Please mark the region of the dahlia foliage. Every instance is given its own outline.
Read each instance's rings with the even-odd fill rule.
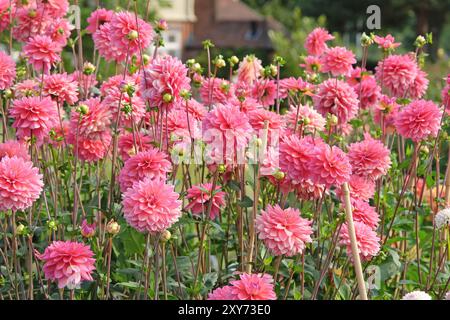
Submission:
[[[85,18],[79,31],[68,18],[69,0],[12,1],[9,11],[1,0],[0,30],[11,35],[0,49],[1,126],[0,130],[0,299],[199,299],[222,300],[327,299],[389,299],[418,300],[443,299],[448,289],[450,238],[450,173],[448,154],[450,75],[432,84],[425,70],[425,51],[429,38],[418,37],[414,53],[407,53],[392,35],[362,35],[363,58],[339,43],[336,37],[323,28],[316,28],[305,38],[305,57],[299,64],[299,78],[283,74],[283,57],[268,63],[253,55],[238,57],[213,56],[211,41],[202,43],[210,60],[203,64],[193,59],[185,61],[163,53],[163,34],[170,26],[163,20],[152,22],[132,4],[127,10],[98,8]],[[370,45],[382,58],[370,68],[366,54]],[[431,96],[429,86],[439,86],[442,97]],[[86,39],[95,46],[93,52],[83,50]],[[361,289],[360,275],[367,280],[365,291]]]

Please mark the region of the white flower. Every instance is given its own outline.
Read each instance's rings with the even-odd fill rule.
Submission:
[[[450,208],[447,208],[440,211],[436,214],[435,219],[436,228],[440,229],[444,227],[450,225]]]
[[[431,296],[430,295],[423,291],[414,291],[405,295],[402,299],[403,300],[432,300]]]

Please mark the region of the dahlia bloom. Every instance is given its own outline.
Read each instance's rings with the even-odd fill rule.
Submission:
[[[275,81],[271,80],[260,80],[262,81],[257,81],[253,87],[252,92],[252,94],[253,98],[257,99],[264,107],[268,107],[274,105],[277,97],[277,86]]]
[[[13,127],[16,128],[16,134],[19,139],[31,138],[32,136],[36,138],[38,143],[42,142],[44,138],[48,136],[49,131],[58,123],[58,113],[56,103],[52,101],[49,97],[43,97],[42,100],[38,97],[32,97],[28,98],[14,99],[12,108],[10,110],[10,115],[14,120]]]
[[[114,14],[114,11],[105,9],[103,8],[99,8],[91,13],[91,14],[87,19],[88,25],[86,28],[87,32],[91,33],[92,34],[96,32],[100,26],[107,22],[111,21]]]
[[[41,35],[36,35],[28,40],[28,41],[23,48],[24,55],[28,58],[28,62],[33,65],[34,69],[37,71],[41,71],[45,74],[48,74],[52,66],[61,60],[60,55],[62,51],[62,46],[58,43],[53,41],[49,36]]]
[[[280,167],[290,181],[295,184],[309,177],[309,173],[308,165],[311,160],[311,155],[315,146],[313,140],[308,137],[300,138],[294,134],[283,139],[280,144],[279,155]]]
[[[384,37],[377,36],[376,34],[374,37],[374,42],[381,48],[388,51],[391,51],[401,45],[401,43],[397,43],[395,42],[395,38],[390,34],[389,34]]]
[[[443,104],[447,113],[450,114],[450,73],[448,76],[447,74],[446,84],[443,89],[441,95]]]
[[[291,77],[280,80],[280,98],[284,99],[288,97],[289,93],[291,93],[295,94],[299,93],[303,95],[307,95],[312,96],[313,94],[314,89],[314,85],[313,85],[306,81],[301,78],[298,78]]]
[[[314,73],[322,72],[322,66],[320,58],[321,57],[309,55],[304,58],[304,63],[300,64],[300,67],[304,68],[306,72],[311,74]]]
[[[14,80],[16,76],[16,65],[14,61],[11,57],[1,50],[0,51],[0,90],[4,90],[12,86]]]
[[[260,73],[263,68],[262,65],[262,61],[253,55],[247,55],[240,63],[237,73],[238,75],[238,82],[243,82],[252,85],[261,75]]]
[[[30,161],[31,159],[26,146],[25,144],[19,141],[13,140],[9,140],[2,143],[0,143],[0,160],[4,157],[9,157],[11,158],[15,156],[23,159],[26,161]]]
[[[423,291],[415,291],[408,293],[403,296],[402,300],[432,300],[432,298],[430,295]]]
[[[363,177],[355,175],[351,175],[349,183],[349,189],[351,198],[365,201],[369,201],[374,196],[375,192],[375,183],[373,180]],[[337,197],[342,198],[342,192],[341,187],[337,186],[336,193]]]
[[[137,126],[144,116],[145,116],[146,108],[145,102],[137,95],[129,96],[127,92],[122,92],[117,88],[111,89],[108,92],[105,98],[102,103],[106,108],[110,110],[111,116],[115,124],[118,115],[119,101],[121,110],[120,114],[119,125],[123,127],[132,128],[133,124]]]
[[[153,38],[153,29],[150,24],[149,24],[140,18],[137,18],[135,14],[130,12],[119,12],[114,14],[110,22],[111,28],[111,40],[113,45],[123,52],[128,52],[129,56],[135,55],[144,50],[150,45]]]
[[[207,78],[202,81],[202,84],[199,91],[202,101],[205,105],[222,104],[231,103],[236,100],[235,93],[235,89],[233,84],[226,80],[218,78]]]
[[[313,231],[311,227],[312,221],[301,218],[299,209],[292,208],[282,209],[278,205],[274,206],[268,205],[267,209],[261,211],[261,215],[258,215],[256,219],[256,229],[260,238],[271,253],[277,256],[284,255],[289,256],[293,256],[303,252],[307,243],[312,243],[311,235]]]
[[[214,192],[212,192],[212,199],[211,197],[212,183],[206,183],[204,184],[196,185],[187,190],[187,198],[189,202],[186,209],[191,211],[194,215],[201,215],[206,214],[211,201],[212,201],[210,215],[209,219],[213,220],[220,215],[220,210],[225,204],[225,192],[221,191],[220,186],[216,186]]]
[[[39,169],[34,167],[32,162],[16,156],[11,157],[5,156],[0,160],[0,211],[12,210],[13,211],[24,210],[32,206],[33,202],[38,199],[43,189],[43,176],[39,173]]]
[[[13,28],[12,32],[13,38],[18,41],[25,42],[31,37],[41,34],[41,31],[46,29],[51,22],[52,18],[46,10],[38,10],[34,7],[17,7],[14,14],[16,22],[16,24]]]
[[[232,293],[233,287],[229,285],[213,290],[210,294],[209,292],[207,300],[237,300],[237,296]]]
[[[354,221],[358,221],[363,223],[375,230],[378,226],[380,220],[379,216],[374,207],[370,206],[368,202],[362,200],[356,199],[352,199],[351,204],[352,202],[353,213],[353,217]]]
[[[230,290],[232,295],[236,296],[236,300],[276,300],[276,295],[274,289],[273,279],[271,275],[267,274],[250,274],[244,273],[240,275],[240,280],[235,280],[230,282],[232,289]]]
[[[415,100],[398,112],[395,119],[395,125],[398,133],[405,138],[409,138],[416,142],[426,139],[429,137],[436,137],[440,128],[441,118],[442,114],[437,105],[431,101],[425,100]]]
[[[161,180],[153,180],[147,177],[147,179],[135,182],[132,188],[129,188],[123,195],[123,206],[124,216],[127,222],[134,228],[140,232],[147,232],[153,234],[162,232],[174,224],[182,216],[181,207],[181,202],[179,199],[179,194],[174,191],[174,186],[166,184]]]
[[[13,88],[14,92],[14,95],[16,99],[26,97],[36,96],[39,95],[40,88],[40,84],[35,80],[31,79],[27,79],[15,84]]]
[[[357,115],[359,104],[358,96],[354,89],[346,83],[340,80],[334,79],[328,79],[319,85],[318,91],[317,95],[313,97],[314,104],[317,110],[324,116],[330,113],[337,116],[340,124],[346,123]]]
[[[344,47],[332,47],[334,48],[327,49],[321,57],[321,63],[322,67],[321,72],[325,73],[330,72],[334,76],[349,75],[352,70],[352,65],[356,63],[356,61],[354,53]]]
[[[190,90],[190,78],[187,76],[188,70],[184,64],[178,59],[174,57],[166,55],[167,56],[160,56],[153,60],[146,68],[141,76],[140,88],[141,88],[142,99],[148,99],[151,107],[170,108],[181,101],[180,92],[183,90]]]
[[[409,55],[391,55],[379,62],[375,69],[376,71],[375,75],[380,84],[390,90],[391,95],[402,98],[407,96],[412,88],[418,74],[419,68],[415,60]]]
[[[194,99],[189,99],[188,101],[184,101],[179,103],[180,104],[175,105],[175,109],[178,110],[182,110],[188,113],[190,117],[197,121],[202,121],[208,112],[204,105],[200,103]]]
[[[1,32],[8,28],[8,27],[10,23],[10,16],[11,12],[15,12],[16,8],[15,7],[15,3],[10,1],[11,0],[0,0],[0,32]],[[10,6],[11,3],[11,8]]]
[[[63,47],[67,45],[68,40],[69,36],[70,38],[71,32],[74,28],[67,19],[62,18],[58,18],[58,19],[52,21],[47,27],[45,31],[45,34],[50,37],[53,41],[59,44]]]
[[[333,185],[338,186],[350,180],[352,168],[346,154],[336,146],[331,147],[325,144],[317,145],[312,150],[310,157],[310,161],[307,165],[307,170],[309,171],[310,179],[314,182],[329,187]]]
[[[375,105],[381,95],[381,89],[378,85],[374,76],[368,74],[364,74],[365,71],[361,70],[361,68],[357,67],[351,73],[351,78],[349,78],[347,82],[350,84],[358,95],[360,100],[360,105],[362,109],[366,109]]]
[[[45,76],[44,79],[42,92],[46,95],[50,96],[60,103],[66,102],[70,105],[75,104],[78,100],[78,85],[73,79],[73,77],[67,75],[67,72],[62,74],[54,74]]]
[[[326,123],[326,119],[313,108],[307,105],[300,105],[296,107],[291,106],[288,113],[284,117],[285,125],[288,130],[293,133],[294,128],[296,127],[298,133],[302,130],[311,133],[317,132],[321,132],[324,130]],[[297,120],[297,126],[295,125]]]
[[[171,169],[171,164],[167,158],[166,154],[151,146],[147,151],[141,152],[127,160],[119,175],[120,190],[124,193],[128,188],[132,187],[134,182],[147,178],[151,180],[161,180],[165,181],[166,175]]]
[[[123,48],[117,47],[112,41],[112,27],[110,21],[99,26],[98,30],[93,34],[93,39],[95,47],[98,51],[99,55],[107,61],[114,61],[121,62],[126,59],[126,51],[123,51]]]
[[[443,227],[450,226],[450,208],[445,208],[447,209],[440,210],[435,216],[435,224],[437,229],[442,229]]]
[[[324,193],[328,193],[325,186],[320,184],[314,183],[309,179],[304,179],[299,182],[293,186],[296,192],[298,198],[307,201],[321,199]]]
[[[322,28],[315,28],[307,37],[305,41],[304,47],[305,47],[309,55],[318,56],[322,54],[327,48],[327,46],[326,42],[334,39],[334,36],[333,36],[326,30]]]
[[[105,158],[109,150],[112,138],[110,131],[97,132],[95,136],[90,135],[86,136],[79,135],[78,138],[75,137],[70,129],[68,137],[68,142],[74,146],[74,155],[83,161],[91,162],[95,162],[104,158]]]
[[[147,151],[152,147],[152,143],[153,139],[149,136],[142,133],[125,133],[120,134],[119,138],[118,143],[119,152],[121,156],[123,161],[125,162],[133,156],[143,151]],[[134,143],[134,142],[136,142],[136,147]]]
[[[353,143],[349,146],[348,157],[352,166],[353,174],[361,176],[375,181],[387,173],[391,164],[390,151],[381,141],[373,139],[369,134],[365,134],[365,139],[361,142]]]
[[[51,280],[57,282],[58,288],[62,288],[66,287],[71,290],[79,287],[80,283],[84,281],[92,281],[93,279],[91,274],[94,269],[95,271],[95,259],[93,258],[94,254],[88,245],[81,243],[69,241],[55,241],[47,247],[43,254],[38,255],[39,259],[44,261],[43,271],[47,280]]]
[[[69,7],[69,3],[68,0],[37,0],[37,6],[40,7],[44,6],[49,15],[54,18],[60,18],[66,15],[68,11]]]
[[[70,136],[74,136],[73,137],[75,141],[76,136],[90,137],[92,139],[100,135],[104,132],[109,130],[109,127],[111,123],[111,114],[109,110],[101,103],[99,98],[91,98],[80,103],[80,104],[87,107],[87,114],[81,114],[75,110],[72,110],[71,114],[70,123]]]
[[[354,223],[356,238],[357,239],[358,249],[361,259],[367,261],[371,259],[372,257],[377,255],[380,249],[380,240],[376,233],[373,229],[362,222],[355,221]],[[340,231],[340,244],[346,245],[347,249],[347,253],[350,257],[352,256],[350,236],[349,236],[347,224],[343,224]]]
[[[391,98],[385,95],[381,95],[379,100],[377,104],[374,108],[374,121],[379,125],[389,132],[395,132],[395,124],[394,124],[397,113],[400,107],[395,98]]]
[[[423,71],[419,69],[412,85],[409,90],[409,97],[413,99],[418,99],[422,98],[425,94],[427,90],[429,82],[427,78],[427,74]]]
[[[96,231],[96,223],[90,224],[88,223],[86,219],[85,218],[82,222],[81,227],[81,232],[82,236],[86,238],[90,238],[94,236]]]
[[[282,119],[280,115],[274,112],[261,108],[253,110],[247,113],[250,125],[252,126],[254,130],[258,132],[260,130],[264,129],[265,121],[267,121],[269,131],[274,130],[280,130],[282,126]]]

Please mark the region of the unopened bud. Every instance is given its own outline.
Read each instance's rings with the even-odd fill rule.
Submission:
[[[89,107],[86,105],[83,104],[79,106],[76,110],[80,115],[85,115],[89,113]]]
[[[424,36],[420,35],[416,38],[416,39],[414,43],[415,46],[419,48],[424,47],[427,42]]]
[[[88,75],[90,75],[94,73],[96,69],[96,68],[93,64],[89,62],[85,62],[83,66],[83,74]]]
[[[139,35],[137,31],[135,30],[133,30],[129,32],[127,36],[128,39],[131,40],[135,40],[137,39]]]
[[[170,240],[171,239],[171,235],[170,231],[166,230],[162,232],[160,240],[162,241],[160,242],[166,242]]]
[[[367,47],[371,45],[374,41],[372,37],[368,36],[367,34],[363,32],[363,34],[361,36],[361,44],[363,47]]]
[[[338,123],[338,117],[336,115],[332,114],[328,114],[327,117],[327,123],[331,126],[336,126]]]
[[[215,61],[215,66],[220,69],[221,68],[225,67],[226,65],[226,63],[224,59],[222,58],[220,58]]]
[[[276,178],[274,179],[280,180],[284,179],[285,175],[285,173],[279,170],[278,170],[272,175]]]
[[[117,222],[112,219],[112,220],[109,221],[106,226],[106,230],[108,234],[115,235],[119,233],[120,231],[120,226]]]
[[[11,89],[7,89],[4,91],[4,95],[6,99],[10,99],[13,98],[14,94],[13,96],[13,91]]]
[[[19,224],[16,228],[16,231],[18,235],[22,235],[25,234],[26,228],[23,224]]]
[[[159,31],[164,31],[168,29],[168,24],[166,20],[162,19],[160,19],[156,25],[156,29]]]
[[[224,164],[220,164],[218,167],[218,172],[222,174],[223,173],[226,171],[226,166]]]
[[[173,96],[169,93],[165,93],[163,96],[163,100],[165,103],[169,103],[173,101]]]

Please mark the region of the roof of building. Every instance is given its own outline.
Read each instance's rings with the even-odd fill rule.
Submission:
[[[227,21],[234,21],[236,22],[241,21],[264,21],[265,17],[245,4],[237,0],[215,0],[215,17],[216,21],[224,22]]]

